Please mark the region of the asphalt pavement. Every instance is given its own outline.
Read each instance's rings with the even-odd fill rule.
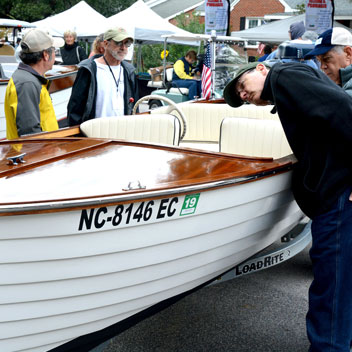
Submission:
[[[310,246],[289,260],[271,268],[203,288],[155,315],[141,322],[109,341],[103,352],[241,352],[307,352],[309,347],[305,327],[305,318],[307,307],[308,288],[312,279],[311,265],[308,252]]]

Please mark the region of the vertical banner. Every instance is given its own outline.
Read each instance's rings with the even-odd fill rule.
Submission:
[[[229,4],[228,0],[205,0],[204,4],[205,6],[205,34],[210,35],[212,30],[215,30],[217,35],[227,35],[228,31],[229,9]]]
[[[305,8],[306,10],[306,30],[316,31],[315,32],[320,35],[322,33],[326,30],[333,27],[333,9],[334,7],[333,0],[306,0]]]

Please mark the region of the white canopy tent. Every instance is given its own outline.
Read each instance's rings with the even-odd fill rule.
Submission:
[[[58,14],[51,16],[39,21],[33,22],[38,28],[43,28],[49,31],[53,35],[58,35],[62,36],[66,30],[72,30],[76,32],[78,37],[83,38],[94,38],[108,28],[107,19],[82,0],[71,8]]]
[[[162,43],[164,40],[161,35],[174,34],[180,36],[192,35],[192,33],[181,29],[173,25],[158,15],[145,4],[143,0],[139,0],[128,8],[108,18],[108,26],[111,27],[117,27],[116,26],[125,28],[133,36],[135,40],[145,43],[155,43],[157,42]],[[175,42],[185,44],[182,40],[172,42]]]
[[[301,21],[305,22],[305,14],[301,14],[303,15],[293,16],[286,19],[276,21],[253,28],[245,30],[231,32],[231,35],[240,37],[246,40],[250,41],[267,42],[271,42],[280,43],[289,39],[288,31],[292,23]],[[346,27],[335,21],[334,22],[334,27],[343,27],[351,31],[352,31],[350,28]]]

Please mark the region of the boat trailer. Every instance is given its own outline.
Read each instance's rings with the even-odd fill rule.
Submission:
[[[312,239],[311,234],[311,221],[302,221],[292,230],[281,238],[282,245],[278,246],[277,242],[243,262],[210,283],[209,285],[215,284],[229,280],[248,274],[272,267],[290,259],[300,252],[305,249]]]

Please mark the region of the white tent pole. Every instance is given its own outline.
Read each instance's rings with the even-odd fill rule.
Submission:
[[[214,92],[215,90],[215,68],[215,64],[216,46],[216,41],[215,43],[216,37],[216,32],[217,31],[213,30],[211,32],[211,43],[210,41],[211,49],[211,98],[214,98],[215,94]]]

